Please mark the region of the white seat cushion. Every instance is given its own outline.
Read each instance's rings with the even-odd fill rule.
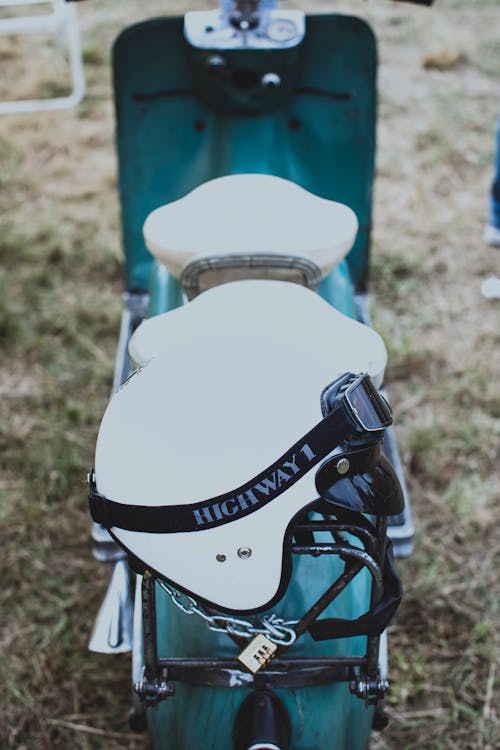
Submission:
[[[274,254],[298,256],[308,258],[318,266],[324,276],[349,252],[355,240],[358,224],[355,213],[346,205],[318,197],[289,181],[275,176],[258,174],[239,174],[218,178],[203,184],[181,199],[158,208],[147,217],[143,231],[147,247],[168,269],[176,278],[180,278],[184,268],[193,260],[223,254]]]
[[[253,335],[264,336],[279,342],[279,348],[296,347],[298,338],[307,337],[326,357],[335,361],[340,351],[347,370],[368,372],[378,387],[382,384],[386,360],[386,348],[380,336],[371,329],[342,314],[316,294],[296,284],[267,280],[249,280],[229,283],[208,290],[188,304],[167,313],[144,320],[134,333],[129,344],[129,353],[135,366],[143,365],[170,345],[170,336],[174,334],[188,337],[201,326],[206,335],[222,331],[231,342]]]
[[[319,396],[324,387],[345,371],[368,372],[380,379],[386,360],[384,344],[374,331],[342,315],[312,292],[298,285],[270,281],[246,281],[221,286],[204,293],[184,307],[144,323],[134,340],[148,362],[113,396],[101,424],[95,458],[96,479],[99,492],[114,501],[137,505],[189,504],[228,492],[238,487],[271,464],[322,419]],[[313,469],[269,504],[241,519],[209,530],[172,534],[154,534],[113,529],[113,534],[132,553],[175,584],[227,611],[248,611],[266,606],[277,593],[282,573],[282,539],[291,517],[316,496]],[[236,552],[242,547],[253,550],[249,559],[241,559]]]

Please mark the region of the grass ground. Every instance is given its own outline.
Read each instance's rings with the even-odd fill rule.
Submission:
[[[484,276],[500,272],[500,254],[481,242],[492,170],[493,132],[499,104],[500,47],[498,40],[500,9],[496,0],[439,0],[433,10],[355,0],[341,9],[358,12],[373,23],[380,40],[380,126],[371,301],[375,323],[388,344],[390,359],[388,378],[417,526],[415,555],[398,566],[405,583],[405,600],[391,629],[392,721],[388,730],[373,740],[373,750],[493,750],[500,746],[498,647],[499,600],[500,304],[483,299],[478,289]],[[163,11],[159,1],[119,3],[97,1],[79,6],[88,86],[87,98],[77,110],[63,113],[5,117],[0,122],[0,334],[4,358],[0,376],[0,438],[2,453],[0,523],[2,528],[0,671],[1,698],[0,747],[21,750],[145,748],[147,742],[128,733],[129,659],[90,656],[85,649],[108,573],[90,558],[84,476],[92,457],[97,427],[109,393],[119,321],[122,272],[107,48],[118,30],[131,20]],[[58,67],[40,62],[26,70],[14,43],[0,37],[1,96],[44,86],[47,93],[61,90]],[[331,3],[307,2],[314,10],[333,10]],[[179,3],[170,4],[167,12],[183,10]]]

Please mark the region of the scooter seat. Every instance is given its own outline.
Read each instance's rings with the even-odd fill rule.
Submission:
[[[143,229],[146,246],[167,268],[176,278],[180,278],[183,271],[191,261],[225,254],[238,255],[281,255],[307,258],[315,264],[324,276],[348,253],[354,242],[358,227],[357,217],[347,205],[320,198],[288,180],[265,174],[236,174],[222,177],[206,182],[181,199],[157,208],[147,218]]]
[[[100,427],[95,458],[96,486],[100,494],[114,502],[144,506],[189,505],[230,492],[267,468],[322,419],[320,396],[324,387],[346,371],[367,372],[380,382],[386,359],[384,343],[373,330],[341,314],[312,292],[298,285],[273,281],[247,281],[230,283],[207,291],[183,307],[142,324],[134,338],[134,356],[144,363],[111,399]],[[268,504],[244,517],[211,528],[175,533],[147,533],[113,527],[111,531],[116,540],[144,564],[180,588],[224,611],[245,612],[263,609],[276,599],[284,576],[283,541],[288,524],[297,512],[316,497],[315,473],[312,469]]]
[[[384,343],[376,332],[339,312],[316,294],[296,284],[269,280],[248,280],[225,284],[208,290],[184,306],[163,314],[144,320],[131,336],[128,352],[135,367],[143,366],[155,356],[170,348],[172,335],[188,337],[202,325],[205,335],[225,335],[229,343],[257,335],[274,340],[278,350],[285,348],[294,350],[305,337],[328,362],[336,362],[340,355],[348,371],[368,373],[377,387],[382,385],[387,357]]]

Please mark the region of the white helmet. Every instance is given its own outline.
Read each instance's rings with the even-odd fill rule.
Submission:
[[[362,505],[368,497],[379,498],[378,512],[388,515],[401,510],[396,490],[383,506],[377,487],[390,490],[393,478],[380,456],[380,441],[385,427],[391,422],[390,409],[367,375],[353,376],[352,372],[370,372],[377,379],[385,363],[385,349],[376,332],[342,315],[307,289],[282,282],[256,281],[227,284],[200,295],[195,301],[165,316],[165,335],[149,362],[137,371],[113,397],[101,423],[90,495],[91,513],[137,561],[183,590],[221,610],[240,613],[262,611],[281,596],[287,577],[284,548],[296,515],[321,494],[335,504],[350,507],[355,494]],[[346,471],[346,450],[353,457]]]

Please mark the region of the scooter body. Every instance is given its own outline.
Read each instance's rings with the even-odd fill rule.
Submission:
[[[174,696],[147,710],[147,719],[153,747],[162,750],[173,747],[186,748],[200,747],[233,750],[233,726],[238,709],[247,695],[256,689],[248,674],[248,688],[241,677],[235,674],[231,688],[231,679],[222,687],[200,684],[176,683]],[[303,676],[296,684],[290,676],[290,687],[275,687],[271,682],[264,686],[274,690],[284,703],[291,721],[292,748],[322,749],[329,747],[350,749],[367,747],[372,727],[374,706],[367,707],[359,698],[349,692],[349,685],[345,682],[318,683],[318,675],[312,675],[308,685],[304,686]],[[157,596],[157,628],[159,653],[163,656],[201,658],[236,657],[241,650],[224,635],[211,632],[196,615],[188,616],[174,607],[166,596]],[[284,598],[272,611],[287,618],[294,614],[306,612],[309,605],[325,591],[325,582],[340,574],[341,568],[333,558],[326,560],[327,565],[318,565],[318,560],[302,557],[295,561],[292,579]],[[307,634],[297,640],[296,644],[286,650],[286,657],[362,656],[366,649],[366,637],[356,637],[316,642]],[[350,619],[363,613],[370,596],[370,576],[362,576],[336,603],[334,614]]]
[[[117,40],[113,55],[121,200],[128,290],[154,290],[153,313],[165,312],[165,306],[180,304],[180,293],[168,278],[150,280],[153,261],[144,244],[142,229],[146,216],[157,206],[174,201],[206,181],[223,175],[241,173],[265,173],[287,178],[319,196],[345,203],[355,211],[360,226],[356,242],[345,263],[341,263],[322,284],[321,294],[345,313],[354,315],[353,292],[365,289],[367,283],[375,154],[376,74],[376,46],[372,31],[361,19],[339,15],[308,16],[304,39],[297,47],[271,50],[244,50],[196,49],[186,42],[181,18],[159,18],[126,29]],[[261,81],[271,74],[280,76],[279,86],[265,86]],[[165,303],[160,287],[170,286],[170,301]],[[249,221],[258,221],[258,217],[249,215]]]
[[[124,345],[144,314],[150,316],[168,312],[184,303],[180,283],[147,252],[141,230],[148,214],[158,206],[177,200],[201,184],[219,176],[242,173],[264,173],[286,178],[319,196],[347,204],[356,212],[360,228],[353,250],[322,281],[318,291],[325,300],[349,317],[363,318],[360,300],[367,289],[375,154],[376,78],[376,43],[371,29],[359,18],[333,14],[306,18],[304,38],[298,44],[267,49],[223,49],[188,43],[182,18],[157,18],[126,29],[116,41],[113,57],[122,220],[129,306],[117,368],[116,386],[128,376],[131,367]],[[198,677],[177,681],[174,695],[146,711],[154,749],[233,748],[231,726],[243,699],[256,687],[274,689],[286,706],[292,725],[292,748],[304,750],[361,750],[368,747],[375,707],[351,692],[349,682],[324,678],[312,671],[308,679],[291,674],[288,678],[245,679],[229,670],[209,680],[200,668]],[[209,631],[201,618],[181,611],[158,585],[153,599],[156,648],[161,659],[233,659],[241,649],[226,635]],[[325,584],[342,573],[343,564],[334,554],[319,559],[304,555],[296,557],[288,590],[272,611],[285,619],[304,613],[325,592]],[[291,657],[360,659],[367,649],[367,637],[360,635],[315,642],[307,632],[286,653]],[[372,589],[369,572],[363,570],[324,613],[352,621],[368,609]],[[144,605],[136,595],[134,662],[137,680],[143,663]],[[248,222],[259,221],[249,206]]]

